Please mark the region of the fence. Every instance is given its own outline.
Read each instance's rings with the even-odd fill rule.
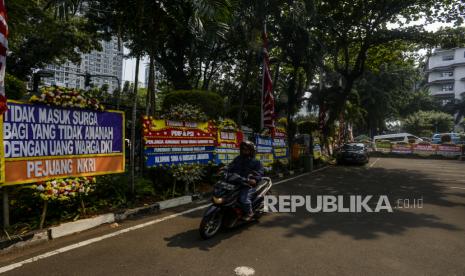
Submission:
[[[430,156],[437,155],[441,156],[450,157],[458,157],[464,154],[465,149],[465,145],[449,144],[442,144],[420,143],[416,144],[404,143],[393,143],[383,141],[377,142],[374,146],[373,151],[377,152],[399,154],[406,155],[413,154],[411,155]]]

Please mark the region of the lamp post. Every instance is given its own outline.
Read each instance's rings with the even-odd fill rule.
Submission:
[[[91,81],[91,79],[95,77],[100,78],[112,78],[116,80],[117,82],[118,91],[119,90],[121,90],[121,85],[119,77],[114,75],[96,74],[91,74],[87,72],[83,74],[77,74],[75,75],[82,76],[85,78],[85,85],[87,87],[85,88],[90,87]]]
[[[87,72],[84,74],[75,74],[77,75],[84,76],[85,80],[85,86],[86,88],[90,87],[91,81],[91,80],[93,77],[104,78],[112,78],[116,80],[117,82],[118,95],[121,93],[121,83],[119,77],[114,75],[96,74],[91,74]],[[116,102],[116,108],[118,111],[120,102],[119,101],[119,95],[118,96]]]
[[[41,78],[46,77],[54,77],[54,71],[50,70],[42,69],[44,70],[40,70],[33,74],[33,91],[34,93],[38,93],[39,91],[39,86]]]

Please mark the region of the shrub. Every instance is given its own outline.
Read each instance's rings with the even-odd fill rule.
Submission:
[[[148,179],[140,177],[135,179],[135,192],[136,196],[140,197],[147,196],[151,196],[155,195],[154,185],[152,181]]]
[[[204,91],[198,90],[180,90],[167,93],[164,99],[162,106],[162,113],[167,113],[172,106],[183,104],[188,104],[199,107],[210,119],[216,119],[224,115],[223,112],[224,107],[223,102],[223,98],[219,95],[213,92]]]
[[[94,202],[98,208],[104,208],[109,207],[117,209],[119,208],[126,207],[129,193],[128,184],[130,179],[128,174],[114,174],[112,175],[106,175],[97,177],[96,191],[90,195],[90,202]]]
[[[5,76],[5,90],[7,98],[15,100],[20,100],[27,92],[27,88],[26,83],[15,77],[14,76],[7,73]]]
[[[185,193],[188,193],[189,189],[189,186],[193,185],[192,190],[195,193],[196,190],[195,185],[198,181],[202,179],[205,174],[204,165],[194,164],[179,164],[181,165],[172,166],[170,170],[175,180],[185,184]],[[174,186],[173,191],[176,190]]]
[[[177,105],[172,105],[169,110],[169,111],[165,113],[160,117],[163,119],[173,120],[180,121],[187,121],[204,122],[208,120],[208,119],[205,113],[196,106],[195,106],[188,104],[179,104]]]
[[[10,210],[10,220],[13,225],[19,223],[24,230],[27,231],[33,229],[38,228],[43,204],[42,200],[35,195],[35,191],[26,185],[20,185],[9,188]],[[54,208],[51,208],[53,213]]]
[[[147,168],[144,173],[145,173],[145,178],[151,180],[154,186],[157,191],[163,191],[171,188],[173,181],[173,177],[168,171],[167,167],[166,167],[160,166],[162,167],[157,167]]]
[[[447,132],[452,129],[454,122],[453,116],[446,113],[433,111],[420,111],[409,116],[404,120],[403,124],[406,131],[415,135],[428,137],[437,132]]]

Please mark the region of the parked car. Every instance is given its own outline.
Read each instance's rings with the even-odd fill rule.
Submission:
[[[337,151],[336,156],[337,163],[340,164],[348,163],[365,164],[369,162],[368,147],[362,143],[346,143]]]
[[[423,141],[423,142],[427,143],[431,143],[432,141],[433,140],[429,137],[420,137]]]
[[[450,140],[451,143],[458,144],[460,141],[460,135],[457,133],[436,133],[438,134],[434,134],[431,139],[433,144],[441,144],[444,136],[448,135],[451,139]]]
[[[407,133],[397,133],[395,134],[391,134],[374,136],[373,141],[376,145],[376,141],[380,140],[389,141],[393,143],[405,142],[406,143],[416,143],[423,142],[423,139],[420,138],[414,135]]]

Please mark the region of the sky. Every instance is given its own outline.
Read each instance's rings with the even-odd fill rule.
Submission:
[[[134,82],[135,74],[136,62],[135,58],[131,58],[133,59],[125,59],[123,62],[123,81],[129,81]],[[145,82],[145,68],[147,63],[148,65],[148,58],[144,57],[141,61],[139,65],[139,81],[143,83]],[[125,49],[125,54],[127,54],[127,49]]]

